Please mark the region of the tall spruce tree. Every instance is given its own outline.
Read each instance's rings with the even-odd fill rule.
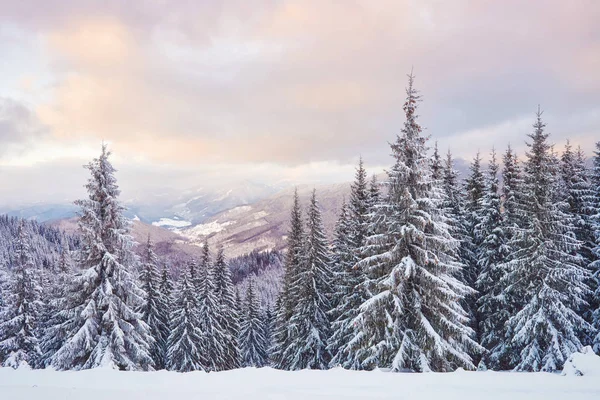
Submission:
[[[297,302],[294,307],[290,321],[290,343],[284,352],[284,357],[289,363],[286,368],[291,370],[308,369],[327,369],[331,358],[330,354],[327,348],[331,329],[329,318],[327,314],[330,309],[329,299],[331,294],[330,284],[332,277],[330,269],[330,259],[327,240],[324,231],[320,209],[316,197],[316,191],[313,190],[310,205],[308,210],[306,242],[300,272],[290,288],[291,292],[296,294]]]
[[[186,372],[198,370],[207,370],[202,363],[202,353],[206,350],[201,347],[201,336],[200,325],[198,313],[197,296],[194,287],[191,282],[189,269],[183,273],[176,292],[174,295],[175,300],[172,308],[171,331],[167,343],[167,366],[169,370],[181,372]]]
[[[265,366],[268,360],[268,355],[266,345],[266,340],[263,323],[260,317],[260,306],[257,294],[254,288],[254,280],[251,276],[248,283],[243,310],[243,314],[240,331],[241,354],[242,364],[245,367],[261,367]]]
[[[592,222],[593,209],[591,200],[593,197],[593,191],[585,163],[585,156],[580,147],[574,152],[568,142],[561,158],[561,172],[564,191],[562,194],[566,199],[568,207],[567,211],[572,217],[574,224],[574,232],[577,240],[581,242],[581,246],[578,251],[582,258],[583,266],[588,268],[593,260],[593,249],[595,240]]]
[[[42,339],[40,344],[42,353],[42,362],[43,366],[48,366],[55,352],[61,348],[67,338],[67,331],[64,329],[65,315],[60,311],[66,307],[67,295],[73,272],[72,261],[68,247],[63,243],[58,263],[55,269],[55,274],[52,283],[52,289],[45,305],[48,316],[46,324],[43,328]],[[53,327],[61,327],[59,330]]]
[[[597,354],[600,354],[600,141],[596,143],[593,161],[593,166],[591,172],[592,196],[590,200],[592,212],[591,218],[592,228],[594,231],[595,241],[595,245],[592,250],[593,261],[590,265],[593,272],[595,290],[593,294],[593,299],[591,305],[593,311],[592,316],[593,327],[596,334],[592,342],[594,350]]]
[[[219,305],[219,315],[218,313],[219,322],[224,331],[226,340],[223,344],[224,348],[224,362],[223,369],[233,369],[239,367],[240,363],[240,356],[238,340],[239,330],[239,316],[237,312],[236,305],[235,293],[230,270],[226,263],[223,249],[221,246],[217,252],[214,268],[214,276],[217,300]]]
[[[458,260],[465,266],[474,259],[472,239],[467,230],[465,203],[465,197],[459,183],[459,173],[454,167],[454,160],[451,151],[448,150],[445,160],[442,181],[442,207],[451,236],[458,241],[458,251],[457,249]],[[461,281],[466,282],[465,272],[463,267],[459,275]]]
[[[198,319],[200,335],[200,342],[197,344],[202,351],[200,360],[202,367],[205,371],[218,371],[226,369],[227,361],[225,346],[228,340],[226,331],[222,325],[219,314],[221,309],[217,293],[215,278],[215,271],[210,258],[209,244],[205,242],[203,248],[204,252],[200,268],[201,278],[200,292],[197,298],[198,310]]]
[[[304,253],[304,233],[300,203],[298,193],[296,188],[294,195],[293,204],[291,212],[289,233],[287,239],[287,250],[285,259],[284,270],[283,285],[282,290],[277,301],[275,326],[273,337],[273,347],[271,353],[272,364],[275,368],[284,369],[288,369],[289,361],[285,358],[284,353],[289,346],[291,338],[289,332],[290,326],[289,322],[292,316],[293,309],[297,302],[297,293],[293,293],[292,284],[296,281],[302,265]]]
[[[373,296],[360,306],[360,315],[356,318],[359,334],[353,339],[358,345],[356,351],[364,353],[364,368],[385,367],[397,371],[405,370],[420,371],[448,371],[460,367],[471,369],[475,367],[468,352],[479,347],[471,337],[473,330],[467,326],[468,318],[460,303],[464,296],[473,292],[456,278],[462,266],[454,259],[458,243],[450,234],[441,211],[441,194],[432,179],[427,154],[426,140],[417,121],[417,104],[420,98],[413,85],[413,76],[410,74],[405,107],[406,120],[402,131],[391,146],[395,162],[388,172],[387,192],[375,209],[372,232],[365,242],[364,257],[358,264],[368,275],[367,285]]]
[[[466,195],[465,202],[465,214],[466,234],[471,238],[471,253],[469,258],[462,260],[465,264],[464,275],[466,282],[470,287],[474,287],[478,276],[478,262],[480,246],[484,239],[477,228],[480,224],[482,219],[482,200],[485,190],[485,181],[483,172],[481,166],[481,159],[479,151],[470,166],[470,173],[465,182],[465,191]],[[474,312],[474,304],[468,304]]]
[[[480,337],[480,344],[488,350],[483,360],[483,366],[495,369],[507,369],[508,365],[506,358],[507,351],[504,336],[505,330],[504,325],[510,316],[505,297],[505,281],[506,271],[503,267],[509,252],[506,240],[499,188],[499,182],[498,175],[499,167],[496,160],[496,153],[492,150],[490,162],[485,180],[485,190],[482,196],[481,205],[481,222],[476,228],[479,234],[483,239],[478,255],[478,263],[479,273],[475,288],[478,290],[477,309]]]
[[[168,332],[162,354],[162,364],[165,368],[169,368],[169,360],[168,356],[169,352],[169,337],[173,327],[173,318],[172,313],[174,310],[174,285],[166,264],[163,264],[159,286],[160,295],[164,302],[164,308],[163,314],[166,315],[165,321]]]
[[[4,306],[0,311],[0,365],[7,367],[17,368],[23,365],[31,367],[37,367],[41,360],[41,352],[39,342],[39,321],[43,304],[41,300],[42,288],[36,278],[40,271],[36,266],[32,258],[27,229],[24,220],[21,220],[18,229],[16,242],[14,246],[15,255],[13,268],[10,273],[7,288],[7,295],[4,301]]]
[[[153,245],[149,234],[143,251],[141,263],[140,280],[142,288],[144,292],[144,302],[140,310],[142,315],[142,320],[148,325],[150,334],[155,339],[150,347],[150,354],[153,360],[155,370],[165,368],[164,360],[169,332],[167,300],[162,294],[160,290],[160,277],[158,269],[158,259],[153,249]]]
[[[360,369],[360,362],[352,348],[351,339],[356,335],[354,321],[358,313],[359,306],[368,299],[368,295],[363,284],[366,278],[361,268],[355,266],[360,258],[360,252],[369,233],[369,216],[372,209],[372,195],[366,177],[366,173],[361,159],[352,185],[349,207],[343,206],[336,227],[334,242],[332,269],[335,283],[332,309],[330,313],[332,321],[332,336],[329,342],[329,349],[332,355],[331,366],[341,365],[345,368]]]
[[[67,332],[67,338],[63,345],[52,357],[51,365],[57,369],[87,369],[101,366],[128,370],[151,369],[152,360],[149,350],[153,340],[149,332],[149,328],[136,310],[143,304],[143,292],[137,285],[132,273],[135,269],[136,259],[132,251],[132,241],[128,233],[130,224],[123,215],[124,207],[117,201],[120,193],[114,174],[115,170],[109,160],[110,153],[104,144],[101,155],[86,166],[92,174],[86,186],[89,198],[75,202],[80,206],[79,229],[81,236],[81,247],[78,259],[82,271],[75,276],[65,309],[61,313],[66,320],[53,328]]]
[[[525,225],[512,239],[511,247],[515,253],[503,267],[509,271],[506,278],[509,295],[519,300],[519,307],[507,322],[507,338],[511,338],[511,344],[516,352],[516,371],[554,371],[560,369],[570,354],[581,349],[582,344],[578,335],[579,328],[587,329],[589,325],[577,312],[585,304],[584,297],[590,292],[584,282],[589,273],[580,265],[579,258],[574,254],[579,244],[570,228],[569,217],[565,212],[565,203],[557,200],[556,194],[559,190],[559,176],[552,151],[539,108],[533,131],[529,136],[531,140],[524,167],[523,202]]]

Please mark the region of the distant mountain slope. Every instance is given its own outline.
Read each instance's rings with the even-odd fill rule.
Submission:
[[[268,198],[260,200],[252,204],[236,207],[219,213],[200,224],[188,228],[178,229],[179,233],[189,239],[190,243],[199,244],[208,239],[209,243],[222,244],[228,256],[235,256],[250,252],[254,250],[281,249],[285,246],[285,237],[287,232],[289,215],[293,200],[294,189],[290,188],[279,192]],[[302,205],[305,209],[308,204],[313,188],[317,189],[317,197],[323,211],[323,220],[327,233],[332,232],[343,197],[348,197],[350,190],[350,183],[328,185],[306,185],[298,186],[298,191]]]

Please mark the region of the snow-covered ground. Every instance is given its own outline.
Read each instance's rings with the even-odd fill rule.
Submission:
[[[526,400],[573,400],[600,399],[600,386],[597,375],[569,376],[546,373],[467,372],[414,374],[406,373],[391,373],[379,371],[363,372],[342,370],[285,372],[268,368],[258,369],[251,368],[207,374],[202,372],[180,373],[162,371],[154,372],[122,372],[100,369],[77,372],[58,372],[47,370],[15,370],[0,367],[0,399],[15,400],[57,400],[80,399],[90,400],[107,399],[113,400],[224,399],[287,399],[291,400],[328,399],[341,399],[450,400],[491,399]]]

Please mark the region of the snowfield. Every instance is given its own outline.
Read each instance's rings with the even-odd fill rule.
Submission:
[[[106,369],[98,369],[75,372],[58,372],[50,370],[15,370],[8,368],[0,368],[0,398],[14,400],[59,400],[80,399],[91,400],[108,399],[112,400],[225,399],[287,399],[291,400],[328,399],[466,400],[475,399],[543,400],[562,399],[575,400],[600,399],[600,386],[597,375],[593,374],[581,376],[539,373],[475,372],[458,371],[453,373],[429,373],[423,374],[352,371],[337,369],[326,371],[308,370],[289,372],[265,368],[260,369],[250,368],[207,374],[203,372],[179,373],[163,371],[153,372],[122,372]]]

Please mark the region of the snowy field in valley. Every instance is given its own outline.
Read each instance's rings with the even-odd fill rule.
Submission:
[[[376,371],[368,372],[337,369],[326,371],[307,370],[295,372],[286,372],[268,368],[258,369],[251,368],[206,374],[202,372],[180,373],[163,371],[155,372],[122,372],[104,369],[99,369],[76,372],[57,372],[49,370],[15,370],[0,367],[0,398],[14,400],[61,400],[80,399],[91,400],[108,399],[113,400],[222,399],[287,399],[291,400],[324,399],[390,399],[481,400],[485,399],[536,400],[566,399],[571,400],[600,399],[600,375],[568,376],[546,373],[468,372],[412,374]]]

